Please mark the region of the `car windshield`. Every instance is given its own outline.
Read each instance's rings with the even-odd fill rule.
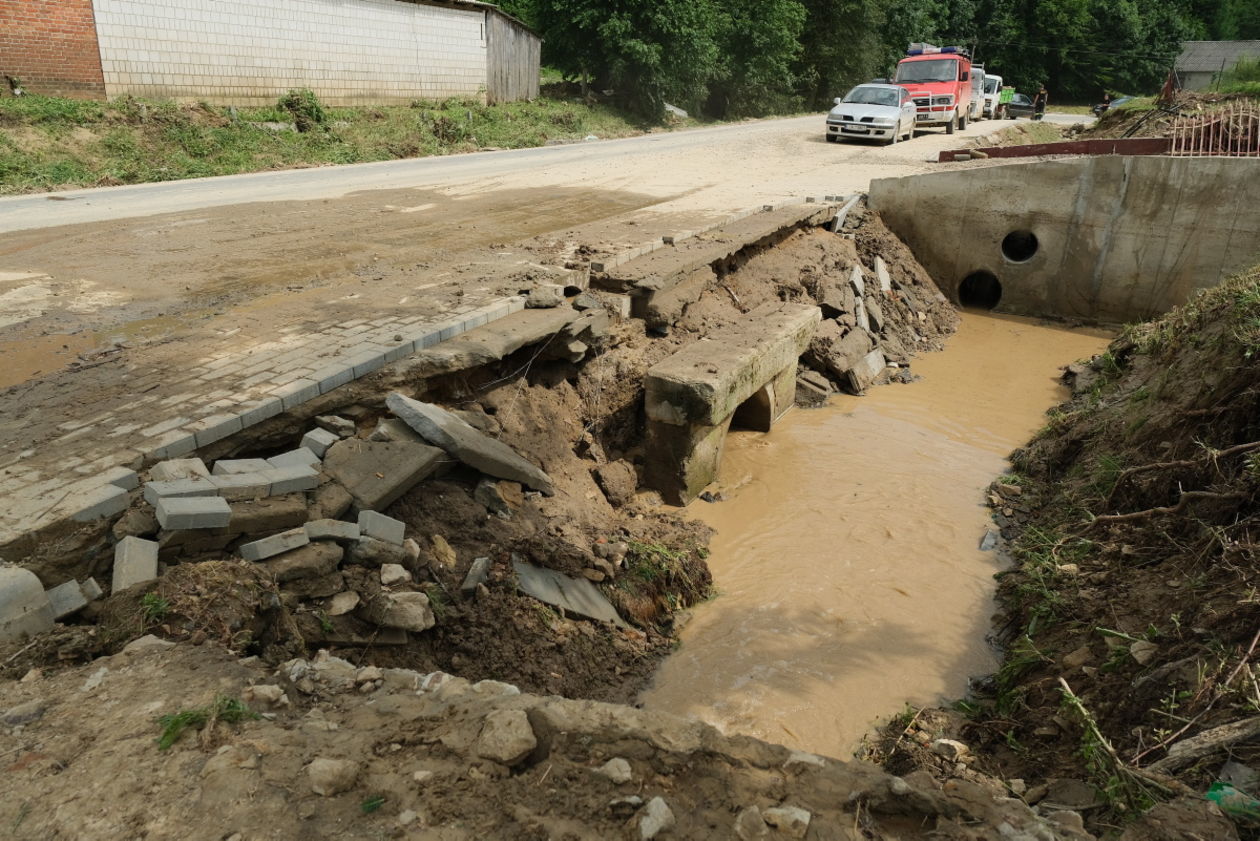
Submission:
[[[984,91],[986,94],[997,93],[997,80],[993,78],[986,78],[984,85]]]
[[[1016,94],[1012,97],[1012,101],[1018,104],[1031,104],[1031,100],[1027,96],[1023,94]]]
[[[956,80],[958,76],[958,63],[956,59],[935,59],[933,60],[907,61],[898,65],[895,81],[899,83],[916,82],[943,82]]]
[[[843,99],[844,103],[896,106],[899,101],[899,91],[882,88],[859,86],[849,91]]]

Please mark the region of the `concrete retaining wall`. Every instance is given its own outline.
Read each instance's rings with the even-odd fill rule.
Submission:
[[[1001,284],[997,311],[1118,322],[1143,320],[1185,301],[1194,293],[1260,261],[1260,160],[1224,158],[1123,157],[1116,156],[1009,165],[873,181],[868,202],[906,243],[943,290],[957,302],[966,278],[988,272]],[[1037,239],[1034,254],[1021,261],[1004,254],[1004,241],[1011,233],[1029,232]]]

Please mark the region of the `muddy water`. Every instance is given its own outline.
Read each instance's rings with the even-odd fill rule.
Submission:
[[[709,559],[719,596],[698,609],[682,635],[682,647],[664,663],[642,701],[649,708],[697,717],[731,733],[742,733],[832,756],[851,754],[873,723],[911,704],[925,704],[965,694],[968,676],[990,673],[996,664],[986,641],[997,560],[977,547],[989,521],[982,491],[1007,465],[1004,457],[1044,423],[1044,411],[1067,396],[1057,381],[1058,366],[1102,350],[1108,339],[1099,331],[1073,331],[1013,318],[968,313],[944,353],[928,354],[913,363],[920,382],[875,388],[865,397],[838,397],[825,409],[792,412],[768,435],[735,431],[728,437],[720,481],[727,499],[717,504],[694,503],[688,512],[719,530]]]

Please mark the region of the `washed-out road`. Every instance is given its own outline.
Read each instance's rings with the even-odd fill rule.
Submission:
[[[135,462],[161,442],[321,375],[376,346],[477,315],[582,258],[612,253],[716,221],[733,212],[786,198],[845,194],[864,189],[872,179],[960,166],[931,163],[942,149],[957,148],[1013,124],[984,120],[951,137],[938,130],[892,146],[825,143],[823,115],[542,148],[0,198],[0,501],[21,500],[21,506],[0,506],[0,542],[44,520],[67,484],[117,464]]]

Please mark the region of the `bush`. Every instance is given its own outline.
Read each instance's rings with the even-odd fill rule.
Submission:
[[[278,101],[279,108],[291,115],[299,132],[308,132],[317,127],[323,126],[327,121],[327,116],[325,111],[314,92],[308,89],[290,90],[290,91]]]

